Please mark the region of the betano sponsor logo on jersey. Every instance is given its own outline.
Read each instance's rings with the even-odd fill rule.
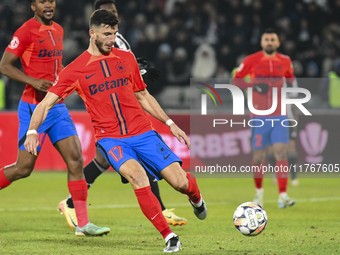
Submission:
[[[100,85],[94,84],[89,86],[89,89],[92,96],[99,92],[102,92],[110,90],[115,88],[127,86],[128,84],[129,79],[127,77],[123,79],[123,78],[118,79],[109,81],[105,81],[105,83],[99,84]]]
[[[38,56],[39,58],[50,57],[57,57],[62,56],[63,50],[55,50],[57,49],[52,50],[42,49],[41,51],[40,49]]]

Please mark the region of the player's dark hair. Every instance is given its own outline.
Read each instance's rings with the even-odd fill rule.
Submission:
[[[108,25],[113,28],[115,26],[118,24],[118,19],[116,15],[111,12],[107,10],[102,9],[98,9],[100,10],[97,10],[91,15],[89,24],[90,28],[93,26],[100,26],[101,24]]]
[[[116,5],[115,0],[97,0],[94,2],[94,6],[95,10],[101,9],[100,8],[100,6],[106,4],[112,4]]]
[[[269,34],[274,33],[278,35],[277,31],[275,29],[271,28],[266,28],[268,29],[265,29],[262,35],[265,34]]]

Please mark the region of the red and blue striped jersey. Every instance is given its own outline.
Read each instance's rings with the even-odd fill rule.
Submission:
[[[146,88],[147,85],[142,80],[136,60],[132,53],[121,49],[113,48],[111,53],[107,55],[95,56],[86,51],[66,67],[63,69],[54,85],[49,91],[63,98],[66,97],[76,90],[83,100],[87,110],[90,114],[95,131],[95,136],[96,140],[109,137],[114,138],[123,138],[138,135],[154,129],[147,115],[135,97],[134,92],[140,91]]]
[[[53,22],[51,26],[43,25],[33,18],[25,22],[14,34],[11,42],[6,49],[6,51],[14,54],[20,58],[22,65],[24,69],[24,73],[37,79],[45,79],[54,82],[62,69],[63,35],[63,29],[58,23]],[[38,104],[45,97],[46,93],[35,89],[27,83],[22,96],[22,101],[32,104]]]

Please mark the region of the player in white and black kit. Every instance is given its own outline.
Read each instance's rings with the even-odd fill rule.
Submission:
[[[129,50],[130,52],[131,48],[129,44],[123,36],[118,32],[116,34],[115,44],[114,42],[114,47],[117,48],[128,50]]]
[[[96,154],[94,159],[84,169],[84,175],[88,185],[88,189],[93,184],[96,178],[109,168],[109,165],[97,147],[96,149]],[[185,218],[179,217],[173,213],[173,209],[166,209],[161,199],[158,184],[157,179],[153,176],[147,171],[146,172],[150,183],[151,189],[154,194],[157,198],[161,205],[163,214],[169,224],[174,225],[184,225],[188,222]],[[71,228],[75,228],[77,225],[77,219],[75,215],[73,202],[71,195],[66,199],[61,201],[58,206],[60,211],[64,214],[68,224]],[[158,69],[151,67],[150,63],[147,59],[143,58],[137,58],[141,74],[144,79],[148,79],[152,81],[157,80],[160,75],[160,71]],[[118,14],[114,0],[96,0],[94,4],[95,9],[104,9],[108,10],[112,12],[118,16]],[[122,35],[117,32],[114,47],[126,50],[132,50],[129,44]],[[122,177],[122,183],[129,183],[126,179]]]

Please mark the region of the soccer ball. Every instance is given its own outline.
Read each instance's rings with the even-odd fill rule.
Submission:
[[[261,233],[265,228],[267,224],[268,217],[265,211],[261,206],[254,202],[246,202],[242,204],[241,204],[236,210],[233,217],[234,224],[238,231],[240,231],[243,235],[250,236],[255,236]]]

